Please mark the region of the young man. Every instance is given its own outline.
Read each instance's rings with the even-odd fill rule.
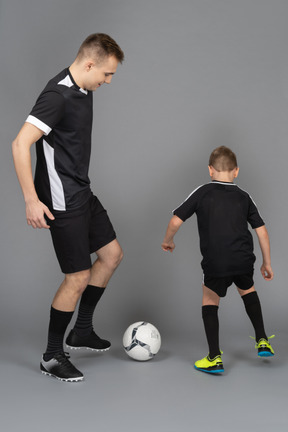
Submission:
[[[235,154],[228,147],[220,146],[212,152],[209,162],[209,171],[212,182],[198,188],[174,211],[174,215],[170,220],[162,246],[163,250],[173,252],[175,247],[174,236],[184,221],[196,213],[197,217],[200,240],[200,247],[203,259],[201,264],[204,272],[202,314],[209,350],[208,356],[195,363],[195,369],[210,373],[220,373],[224,371],[219,344],[219,333],[218,310],[220,298],[225,296],[229,286],[235,283],[242,298],[248,315],[255,330],[256,346],[260,357],[274,356],[274,352],[269,342],[265,331],[259,298],[254,287],[253,275],[255,258],[253,251],[253,239],[248,227],[248,222],[255,231],[258,237],[263,258],[261,272],[264,279],[269,281],[273,279],[273,272],[271,266],[269,239],[267,230],[255,204],[248,193],[240,189],[233,181],[238,175],[239,170]]]
[[[94,310],[104,291],[110,278],[122,259],[122,251],[106,211],[96,197],[92,194],[88,175],[91,147],[92,113],[92,92],[104,84],[109,84],[117,69],[118,63],[124,61],[124,53],[114,40],[106,34],[99,33],[90,35],[82,44],[75,60],[72,64],[50,80],[38,98],[31,112],[12,145],[15,168],[25,198],[27,223],[34,228],[45,228],[50,230],[55,251],[62,271],[65,277],[55,296],[51,306],[47,348],[40,364],[41,372],[65,381],[83,381],[83,374],[75,368],[63,350],[64,335],[80,297],[79,311],[75,326],[66,339],[66,344],[72,348],[85,348],[104,351],[109,349],[110,342],[102,339],[94,332],[92,324]],[[37,159],[34,182],[32,176],[30,148],[36,142]],[[90,254],[95,252],[97,258],[92,266]]]

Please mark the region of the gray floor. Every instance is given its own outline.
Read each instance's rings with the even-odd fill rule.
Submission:
[[[284,335],[279,334],[272,342],[277,354],[272,360],[262,360],[257,357],[251,340],[239,333],[238,337],[225,336],[224,353],[223,357],[225,372],[222,376],[212,376],[194,370],[193,362],[206,354],[203,350],[205,346],[204,340],[193,346],[190,335],[181,340],[165,337],[158,355],[152,360],[144,363],[131,360],[124,352],[119,338],[112,339],[113,345],[109,352],[101,354],[94,354],[88,351],[72,353],[73,362],[85,375],[85,381],[81,383],[63,383],[55,379],[42,375],[39,371],[39,346],[37,342],[27,350],[27,345],[15,339],[1,354],[1,430],[17,431],[28,430],[32,432],[96,430],[103,432],[133,432],[156,431],[160,432],[213,431],[251,431],[255,432],[278,431],[286,431],[288,426],[287,403],[287,366]]]

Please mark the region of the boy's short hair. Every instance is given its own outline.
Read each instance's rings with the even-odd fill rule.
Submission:
[[[221,146],[215,149],[214,149],[210,156],[209,161],[209,166],[212,166],[215,170],[219,172],[224,171],[231,171],[236,168],[238,167],[237,160],[235,153],[230,149],[229,148],[224,146]]]
[[[121,64],[124,59],[124,53],[115,40],[108,35],[103,33],[96,33],[90,35],[84,40],[79,49],[76,59],[79,61],[86,57],[91,57],[95,59],[97,63],[101,63],[108,56],[114,56]]]

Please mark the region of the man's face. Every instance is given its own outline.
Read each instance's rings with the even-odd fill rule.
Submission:
[[[87,90],[94,91],[104,83],[109,84],[111,81],[113,76],[116,72],[118,64],[118,60],[113,56],[110,56],[105,59],[99,64],[95,64],[94,62],[90,62],[86,70],[85,81],[85,89]]]

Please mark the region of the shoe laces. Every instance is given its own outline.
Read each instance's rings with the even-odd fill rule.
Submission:
[[[223,352],[221,349],[220,352],[221,354],[219,354],[213,358],[210,358],[209,354],[206,358],[208,359],[208,361],[212,362],[218,360],[220,360],[222,363],[222,359],[221,355],[223,354]]]
[[[70,358],[70,354],[67,352],[63,352],[58,354],[53,357],[60,363],[62,364],[67,363],[71,364],[70,363],[69,358]]]
[[[263,341],[268,342],[269,345],[269,340],[276,337],[274,336],[276,335],[272,335],[267,338],[268,339],[262,338],[256,343],[255,348],[258,348],[258,345],[260,341]],[[249,336],[251,339],[256,340],[256,338],[251,336]]]

